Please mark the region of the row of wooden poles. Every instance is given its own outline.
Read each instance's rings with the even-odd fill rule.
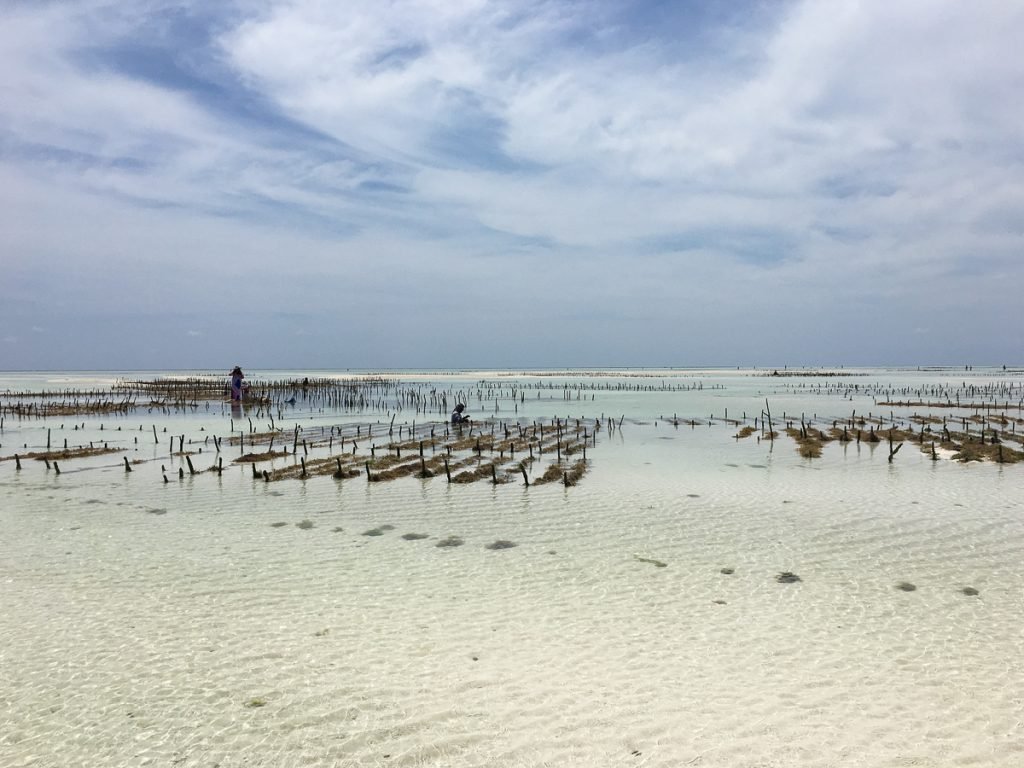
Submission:
[[[332,377],[305,378],[276,381],[260,380],[246,383],[245,401],[262,412],[282,411],[288,405],[352,412],[380,411],[392,409],[444,414],[457,402],[485,404],[494,401],[525,402],[528,392],[531,397],[570,400],[594,399],[597,392],[668,392],[702,390],[705,386],[703,382],[543,381],[514,383],[482,381],[472,386],[440,388],[435,384],[402,382],[397,378],[371,377],[341,379]],[[140,408],[159,409],[164,412],[196,410],[204,403],[227,400],[229,389],[226,377],[197,376],[180,379],[120,380],[109,390],[68,389],[56,391],[0,393],[0,413],[25,418],[44,418],[62,415],[108,413],[129,413]],[[720,384],[711,384],[708,389],[722,388]]]
[[[865,385],[844,383],[840,385],[784,384],[783,389],[797,394],[822,395],[835,395],[847,398],[854,396],[871,396],[878,402],[892,403],[898,405],[926,402],[935,406],[1019,409],[1024,408],[1024,384],[1010,381],[1002,381],[984,385],[965,382],[957,387],[939,384],[897,387],[878,384]]]
[[[508,440],[512,437],[513,429],[526,444],[529,457],[533,460],[533,449],[535,444],[542,456],[545,436],[545,425],[539,421],[534,421],[532,425],[523,426],[517,423],[484,423],[490,428],[491,450],[493,450],[493,438],[496,430]],[[593,433],[589,432],[584,421],[579,419],[563,421],[556,416],[549,427],[549,435],[553,432],[556,437],[555,449],[558,463],[562,460],[562,438],[569,432],[571,422],[575,420],[575,435],[583,434],[583,459],[586,460],[586,444],[588,440],[596,441],[597,433],[601,427],[600,419],[596,422]],[[297,455],[300,441],[303,449],[303,455],[300,459],[302,470],[302,476],[306,476],[305,467],[305,457],[308,456],[309,446],[306,437],[300,437],[304,430],[297,424],[292,433],[292,456]],[[186,450],[186,434],[169,436],[171,455],[173,456],[174,440],[178,440],[179,455],[183,456],[188,467],[189,474],[194,475],[199,473],[193,464],[191,456]],[[223,458],[219,455],[223,439],[215,435],[206,435],[203,443],[207,446],[212,438],[218,461],[212,468],[219,474],[223,472]],[[329,452],[333,452],[333,443],[336,432],[340,440],[339,448],[344,452],[346,436],[342,427],[331,426],[326,445]],[[398,425],[398,437],[401,442],[407,429],[411,441],[418,434],[415,421],[412,426]],[[357,438],[362,439],[364,425],[355,425],[351,436],[353,456],[358,449]],[[436,424],[421,425],[421,431],[429,428],[431,451],[436,448]],[[228,439],[229,443],[237,441],[241,455],[245,456],[245,432],[239,432],[237,438],[233,436]],[[479,424],[455,428],[460,439],[466,431],[471,439],[475,430],[479,429]],[[484,449],[479,438],[487,431],[483,430],[477,434],[474,450],[480,458]],[[395,452],[396,458],[401,456],[401,443],[388,443],[386,450]],[[606,425],[609,432],[615,431],[623,423],[621,418],[616,426],[615,420],[607,420]],[[155,424],[151,426],[154,444],[160,444],[160,434]],[[277,433],[265,437],[269,437],[267,453],[272,453],[275,437],[281,434]],[[52,429],[47,429],[47,452],[52,451]],[[365,425],[367,439],[373,439],[373,424]],[[395,425],[393,419],[386,432],[391,439],[394,435]],[[132,467],[127,457],[123,457],[125,472],[132,472]],[[422,461],[424,454],[425,440],[419,440],[419,452]],[[14,454],[16,469],[21,470],[21,455]],[[376,458],[377,444],[372,444],[370,450],[370,459]],[[452,435],[449,425],[445,424],[444,437],[448,440]],[[52,466],[58,475],[61,471],[58,462],[54,458]],[[260,436],[251,434],[250,445],[257,443]],[[47,469],[51,469],[51,460],[43,456]],[[511,443],[510,458],[514,458],[515,444]],[[70,449],[66,437],[63,449],[66,453]],[[179,477],[184,477],[184,467],[179,467]],[[451,445],[446,445],[449,457],[452,450]],[[446,474],[450,477],[450,471],[446,460]],[[535,443],[529,440],[531,428]],[[368,480],[370,478],[370,466],[367,461]],[[250,430],[254,433],[255,429],[250,419]],[[288,454],[287,445],[284,445],[284,454]],[[253,472],[256,477],[255,463],[253,461]],[[108,449],[108,444],[104,443],[103,451]],[[264,472],[263,476],[269,480],[269,474]],[[322,447],[324,443],[318,445],[314,442],[314,447]],[[324,427],[319,431],[324,437]],[[138,436],[133,441],[138,445]],[[193,445],[191,438],[187,445]],[[144,428],[140,424],[139,431]],[[524,471],[524,479],[528,481]]]

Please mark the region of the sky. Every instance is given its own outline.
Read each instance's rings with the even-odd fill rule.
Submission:
[[[675,0],[224,0],[6,0],[0,4],[0,369],[451,368],[617,366],[1024,364],[1020,314],[1024,268],[1024,3],[950,0]]]

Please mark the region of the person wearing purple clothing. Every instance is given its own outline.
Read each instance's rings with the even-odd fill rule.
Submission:
[[[235,366],[231,374],[231,401],[241,401],[243,396],[243,383],[244,375],[239,366]]]

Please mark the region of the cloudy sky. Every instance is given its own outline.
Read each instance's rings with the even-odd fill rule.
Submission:
[[[1022,363],[1021,316],[1024,268],[1024,4],[954,0],[744,1],[397,0],[7,0],[0,4],[0,368],[413,367]]]

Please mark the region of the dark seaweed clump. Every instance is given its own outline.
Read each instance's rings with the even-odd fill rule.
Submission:
[[[654,559],[641,557],[635,554],[633,558],[639,562],[651,564],[658,568],[662,568],[667,567],[667,563]]]

